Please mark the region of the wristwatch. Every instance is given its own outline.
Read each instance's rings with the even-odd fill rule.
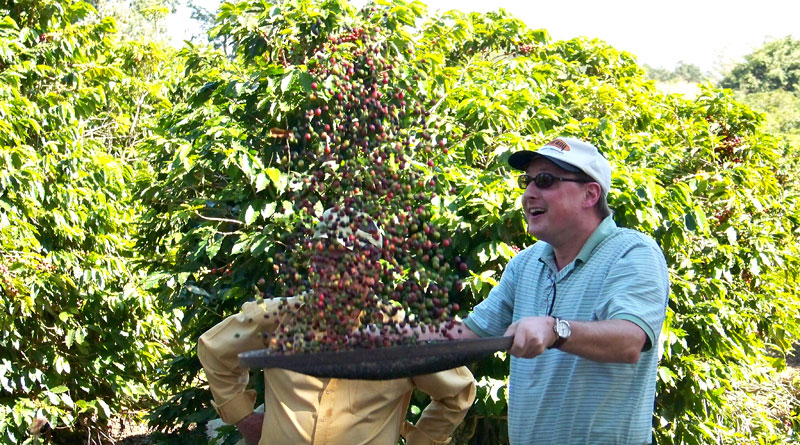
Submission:
[[[553,329],[557,337],[556,341],[547,349],[555,348],[556,349],[560,348],[567,340],[571,333],[571,327],[568,321],[555,316],[555,323]]]

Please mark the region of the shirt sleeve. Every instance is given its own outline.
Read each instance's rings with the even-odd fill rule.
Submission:
[[[649,350],[658,340],[664,319],[669,293],[669,276],[665,260],[660,250],[655,243],[637,243],[626,252],[610,269],[605,281],[596,312],[597,319],[622,319],[630,321],[639,326],[648,335],[643,351]]]
[[[214,401],[212,404],[222,420],[229,424],[234,424],[253,412],[256,391],[246,390],[249,379],[249,371],[238,366],[238,353],[247,351],[266,348],[263,338],[264,332],[274,332],[283,314],[277,309],[281,303],[281,299],[270,299],[259,303],[249,302],[244,304],[240,313],[230,316],[203,334],[198,341],[198,357],[204,369]]]
[[[514,293],[518,265],[522,259],[521,253],[510,260],[502,275],[499,283],[493,288],[485,299],[473,308],[473,310],[463,322],[467,327],[480,337],[502,336],[513,320]]]
[[[412,380],[417,388],[429,395],[432,399],[430,403],[423,411],[415,426],[407,422],[403,429],[403,435],[408,445],[434,445],[450,443],[450,436],[457,426],[462,422],[474,400],[476,392],[476,384],[473,376],[467,368],[464,366],[432,374],[413,377]]]

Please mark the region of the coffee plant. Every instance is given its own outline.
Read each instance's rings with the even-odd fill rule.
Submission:
[[[31,443],[28,429],[46,418],[60,442],[77,441],[84,443],[104,443],[108,419],[124,410],[142,408],[163,396],[152,386],[156,367],[160,365],[173,331],[170,313],[162,310],[153,294],[142,288],[142,275],[133,272],[132,261],[136,259],[131,240],[137,212],[129,191],[138,159],[133,147],[146,133],[145,121],[166,103],[156,75],[165,56],[157,47],[133,42],[123,45],[114,42],[115,22],[98,18],[91,6],[82,2],[1,2],[0,7],[0,210],[0,443]]]
[[[179,418],[188,424],[211,417],[206,394],[194,385],[201,376],[192,346],[198,336],[247,299],[308,294],[298,331],[280,333],[271,343],[280,349],[331,348],[343,332],[327,331],[327,341],[309,333],[342,325],[349,308],[363,308],[369,301],[391,303],[425,319],[465,311],[487,295],[509,258],[531,242],[516,204],[520,195],[505,162],[511,151],[534,147],[560,134],[581,137],[596,143],[615,166],[610,202],[618,224],[651,234],[663,248],[669,264],[673,287],[661,346],[664,350],[654,415],[654,433],[659,443],[703,443],[790,440],[798,419],[772,410],[751,394],[753,382],[764,382],[785,364],[782,358],[798,335],[798,305],[792,291],[797,269],[796,187],[786,187],[780,158],[788,147],[758,130],[762,117],[709,85],[694,102],[658,93],[631,56],[592,39],[551,42],[545,30],[533,31],[506,13],[427,15],[421,3],[385,2],[356,11],[342,1],[295,1],[271,4],[227,3],[221,7],[213,35],[234,43],[234,57],[228,58],[204,48],[186,49],[186,75],[176,88],[174,106],[147,147],[154,174],[142,183],[140,195],[148,208],[138,249],[157,253],[147,267],[164,285],[161,298],[182,310],[186,348],[163,379],[177,394],[154,414],[156,424],[169,425]],[[500,355],[472,366],[480,384],[477,402],[458,434],[461,442],[485,443],[504,442],[506,358]],[[343,225],[373,235],[376,246],[339,247],[329,239],[313,238],[319,224],[337,226],[336,221],[319,217],[328,209],[353,210]],[[413,420],[427,400],[418,394],[408,415]],[[324,258],[333,249],[345,260]],[[362,280],[347,294],[356,272]]]
[[[341,0],[222,3],[211,36],[232,46],[229,56],[203,45],[189,45],[173,55],[150,43],[116,40],[113,20],[100,18],[86,2],[3,2],[0,23],[0,287],[1,291],[0,428],[4,443],[32,442],[26,431],[39,415],[49,419],[63,440],[67,431],[96,443],[111,441],[101,433],[108,418],[127,409],[149,409],[153,426],[185,431],[214,417],[194,349],[198,336],[250,299],[299,296],[298,322],[264,343],[284,353],[382,346],[345,319],[361,312],[362,322],[390,333],[403,325],[444,323],[480,302],[497,282],[508,259],[535,241],[526,232],[507,158],[512,151],[533,148],[562,134],[595,142],[615,168],[609,202],[618,224],[648,233],[660,243],[669,264],[672,288],[664,331],[653,422],[656,443],[796,443],[799,405],[779,406],[789,389],[771,384],[800,332],[797,297],[798,235],[796,149],[763,130],[764,117],[733,99],[730,92],[705,85],[695,100],[659,93],[632,56],[597,40],[552,41],[545,30],[532,30],[505,12],[429,15],[421,2],[381,1],[358,10]],[[471,365],[479,385],[477,401],[455,436],[458,443],[504,443],[508,363],[503,353]],[[415,421],[428,399],[415,393],[408,416]],[[385,323],[384,315],[395,315],[398,324]]]

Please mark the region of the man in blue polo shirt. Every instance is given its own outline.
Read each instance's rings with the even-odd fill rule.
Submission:
[[[509,435],[512,444],[650,444],[658,358],[658,342],[669,294],[669,277],[662,251],[648,235],[615,226],[605,198],[611,185],[611,167],[595,146],[573,138],[558,138],[535,151],[518,151],[509,158],[509,165],[524,172],[517,181],[525,191],[521,201],[529,231],[539,242],[517,254],[508,264],[499,283],[462,323],[460,335],[451,330],[452,337],[514,336],[509,387]]]

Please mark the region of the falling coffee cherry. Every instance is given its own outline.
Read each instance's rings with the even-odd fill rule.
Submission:
[[[454,246],[446,228],[437,225],[438,211],[432,204],[438,191],[437,164],[444,151],[432,149],[448,145],[429,117],[428,104],[438,100],[410,87],[405,80],[421,77],[402,62],[408,57],[388,42],[387,30],[374,25],[333,32],[319,49],[314,46],[314,63],[309,65],[309,75],[332,86],[326,94],[311,94],[296,113],[288,117],[287,127],[299,138],[289,138],[279,147],[278,168],[297,177],[287,188],[294,209],[292,226],[273,244],[278,251],[269,266],[270,279],[258,283],[264,292],[287,302],[277,313],[293,313],[277,333],[265,333],[269,347],[279,352],[324,351],[392,346],[416,341],[395,335],[404,328],[452,321],[460,306],[453,301],[462,289],[457,283],[466,273],[466,263],[450,259]],[[320,90],[316,80],[310,84],[313,92]]]

